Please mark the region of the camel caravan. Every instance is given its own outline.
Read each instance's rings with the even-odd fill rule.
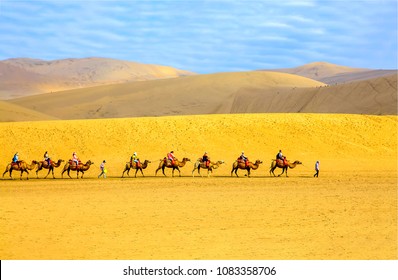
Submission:
[[[2,177],[8,172],[11,179],[13,179],[12,174],[13,171],[17,172],[20,171],[20,179],[22,180],[23,173],[26,173],[26,179],[29,179],[29,171],[36,169],[36,178],[39,179],[39,171],[46,169],[48,171],[44,178],[45,180],[51,172],[53,179],[55,179],[54,170],[59,167],[65,161],[61,159],[52,162],[46,150],[43,161],[38,161],[34,160],[29,164],[23,160],[19,160],[19,156],[17,152],[10,163],[6,167]],[[190,158],[185,157],[180,161],[174,156],[174,152],[170,151],[165,158],[159,160],[159,165],[155,172],[155,177],[160,169],[165,177],[166,175],[165,170],[170,169],[173,178],[175,169],[179,172],[179,177],[181,177],[181,170],[186,164],[191,162]],[[83,178],[84,173],[95,163],[90,160],[84,163],[80,160],[75,151],[70,159],[66,162],[61,172],[61,178],[64,178],[65,171],[70,179],[71,178],[70,171],[76,172],[76,179],[81,172],[80,178]],[[224,160],[211,161],[206,151],[203,156],[197,159],[193,164],[192,177],[195,177],[196,171],[202,178],[201,169],[207,171],[207,177],[211,176],[214,170],[225,164]],[[246,171],[245,176],[250,177],[252,171],[257,170],[263,162],[258,159],[252,163],[243,152],[232,164],[231,176],[239,177],[238,172],[239,169]],[[271,165],[269,171],[270,176],[276,176],[274,172],[278,167],[283,170],[278,176],[285,174],[288,178],[288,168],[292,169],[303,163],[297,160],[292,163],[282,155],[281,149],[274,159],[271,160]],[[130,159],[125,165],[121,178],[124,178],[126,173],[129,178],[131,169],[135,170],[135,179],[139,170],[143,178],[145,176],[143,171],[148,167],[151,161],[146,159],[142,163],[137,155],[137,152],[134,152]],[[99,179],[102,175],[105,179],[107,170],[105,166],[106,161],[104,159],[100,167],[101,173],[98,177]],[[319,171],[319,160],[316,167],[318,173]]]

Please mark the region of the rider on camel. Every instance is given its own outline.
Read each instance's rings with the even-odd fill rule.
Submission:
[[[171,165],[174,165],[175,161],[174,151],[171,151],[171,152],[167,154],[167,160],[170,160],[171,161]]]
[[[243,150],[239,158],[237,159],[244,162],[246,167],[247,165],[248,167],[249,160],[248,162],[248,158],[244,155],[244,151]]]
[[[77,167],[79,164],[79,159],[76,153],[77,152],[73,152],[72,157],[72,162],[75,162]]]
[[[137,167],[140,167],[140,163],[139,159],[137,155],[137,151],[136,153],[135,151],[131,157],[131,163],[134,162],[136,163]]]
[[[12,162],[14,164],[16,164],[20,169],[21,165],[21,161],[19,161],[19,156],[18,152],[16,152],[13,157]]]
[[[207,152],[205,152],[202,158],[202,162],[205,163],[206,167],[208,168],[210,164],[210,158],[208,156]]]
[[[278,154],[276,156],[276,160],[280,160],[283,161],[283,165],[287,166],[285,165],[287,165],[287,161],[285,155],[284,157],[281,150],[279,150]]]
[[[51,164],[51,160],[47,151],[45,152],[43,158],[44,156],[44,161],[46,161],[49,167]]]

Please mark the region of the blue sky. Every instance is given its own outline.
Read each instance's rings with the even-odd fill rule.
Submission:
[[[26,57],[50,60],[67,58],[104,57],[154,64],[167,65],[200,73],[207,73],[293,67],[316,61],[324,61],[348,66],[378,69],[397,69],[397,0],[359,0],[355,1],[337,0],[221,1],[182,1],[139,0],[127,1],[74,1],[44,1],[32,0],[28,1],[0,0],[0,60],[17,57]]]

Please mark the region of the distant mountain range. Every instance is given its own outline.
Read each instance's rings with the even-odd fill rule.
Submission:
[[[333,64],[325,62],[314,62],[301,66],[293,68],[286,68],[270,70],[261,70],[264,71],[273,71],[293,74],[305,77],[312,79],[331,85],[355,81],[359,81],[390,75],[396,74],[398,70],[377,70],[362,68],[355,68]]]
[[[104,58],[95,58],[67,59],[48,61],[36,59],[24,58],[14,58],[0,61],[0,99],[9,99],[37,94],[73,89],[135,81],[140,81],[170,78],[192,75],[195,73],[166,66],[154,65]]]
[[[0,91],[4,100],[0,102],[0,121],[16,121],[29,120],[107,118],[177,115],[245,113],[340,113],[386,115],[397,115],[397,70],[373,70],[352,68],[325,63],[313,63],[295,68],[285,69],[207,74],[199,75],[191,72],[164,66],[149,65],[98,58],[87,59],[50,61],[26,59],[12,59],[0,62]],[[44,94],[39,92],[52,88]],[[335,81],[331,85],[325,81]]]

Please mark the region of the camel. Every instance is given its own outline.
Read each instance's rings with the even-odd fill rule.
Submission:
[[[26,163],[26,162],[22,160],[19,165],[12,163],[8,164],[4,173],[3,174],[3,179],[5,174],[5,173],[9,172],[9,176],[13,179],[12,175],[12,171],[14,170],[17,171],[21,171],[20,181],[21,180],[22,180],[23,171],[27,173],[27,180],[29,179],[28,177],[29,173],[28,170],[31,170],[35,168],[36,164],[38,164],[38,162],[34,160],[32,162],[30,165]]]
[[[233,175],[233,172],[235,172],[236,176],[239,177],[237,173],[238,169],[243,169],[247,170],[247,176],[250,177],[250,171],[251,169],[255,170],[258,169],[259,165],[263,163],[261,162],[263,161],[257,160],[256,161],[254,164],[251,162],[248,163],[248,166],[246,166],[244,162],[240,162],[236,161],[234,162],[232,167],[231,176]]]
[[[207,169],[207,176],[210,177],[210,175],[214,169],[217,169],[220,165],[224,163],[224,161],[222,160],[215,162],[210,162],[209,166],[207,167],[205,163],[203,163],[201,158],[200,158],[195,162],[193,172],[192,170],[192,175],[194,178],[194,173],[197,168],[199,175],[201,175],[201,177],[203,177],[200,172],[200,168],[205,169]]]
[[[139,169],[141,172],[143,177],[145,177],[142,170],[146,168],[147,168],[148,164],[152,162],[148,160],[145,160],[143,164],[142,162],[139,168],[136,163],[137,162],[127,162],[125,168],[124,172],[123,170],[122,179],[124,176],[124,174],[127,170],[127,174],[129,177],[129,172],[131,168],[134,169],[136,169],[135,176],[135,178],[138,171]]]
[[[287,161],[287,165],[284,165],[282,160],[277,160],[273,159],[271,163],[270,170],[270,175],[271,177],[271,172],[275,177],[274,171],[277,167],[280,168],[282,168],[282,173],[278,175],[278,177],[281,176],[286,170],[286,177],[288,177],[287,173],[288,167],[291,168],[295,168],[297,164],[298,165],[303,163],[297,160],[292,163],[289,162],[291,161]]]
[[[81,179],[82,177],[83,179],[84,171],[87,171],[94,162],[91,162],[91,160],[87,161],[87,163],[85,164],[79,163],[79,165],[76,165],[74,161],[73,163],[70,159],[65,165],[61,174],[63,179],[63,174],[66,170],[68,175],[71,179],[70,173],[71,169],[73,171],[77,171],[77,178],[79,178],[79,172],[83,172],[82,173]]]
[[[44,168],[49,170],[47,174],[44,178],[45,180],[51,171],[54,179],[55,179],[54,172],[54,168],[55,168],[59,167],[62,162],[64,162],[64,160],[60,159],[55,163],[56,162],[51,162],[51,166],[50,164],[49,166],[47,161],[42,161],[38,162],[38,167],[36,171],[37,178],[39,178],[38,176],[38,172]]]
[[[173,166],[169,160],[168,159],[166,163],[166,158],[160,160],[159,166],[155,172],[155,176],[160,169],[162,169],[163,175],[166,176],[165,172],[164,174],[164,170],[167,166],[167,168],[172,168],[172,175],[174,178],[174,171],[176,168],[179,172],[179,176],[181,177],[181,173],[179,169],[180,167],[184,167],[186,163],[187,162],[191,160],[188,158],[183,158],[182,162],[177,159],[174,160],[174,164]]]

